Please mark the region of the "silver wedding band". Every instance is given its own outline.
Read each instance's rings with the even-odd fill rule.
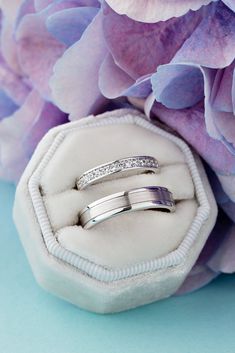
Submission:
[[[153,173],[157,173],[159,170],[159,166],[158,162],[154,157],[148,156],[136,156],[132,157],[124,158],[100,165],[87,171],[81,175],[78,179],[76,183],[78,190],[82,190],[93,184],[97,183],[101,181],[108,180],[112,179],[114,175],[120,174],[121,177],[129,176],[133,174],[148,173],[148,172]]]
[[[149,187],[144,187],[116,193],[100,199],[90,204],[82,210],[79,214],[79,223],[83,228],[88,229],[104,221],[120,214],[132,211],[156,209],[164,211],[173,212],[175,211],[175,203],[171,192],[167,188],[158,186],[147,186]]]

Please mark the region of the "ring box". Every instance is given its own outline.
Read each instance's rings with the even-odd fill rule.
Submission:
[[[140,112],[130,109],[121,109],[96,116],[92,116],[51,129],[39,144],[20,181],[17,188],[14,209],[14,219],[24,248],[36,279],[40,285],[48,291],[82,308],[99,313],[118,312],[156,301],[173,295],[182,284],[196,261],[215,223],[217,215],[217,206],[201,161],[183,140],[148,121]],[[87,230],[78,225],[78,214],[81,209],[93,201],[113,193],[140,187],[156,185],[166,187],[171,191],[176,202],[176,212],[168,213],[153,210],[132,212],[115,217]],[[93,185],[84,190],[76,190],[76,179],[87,170],[113,160],[136,155],[148,155],[157,158],[161,168],[159,174],[149,174],[133,175],[106,181]]]

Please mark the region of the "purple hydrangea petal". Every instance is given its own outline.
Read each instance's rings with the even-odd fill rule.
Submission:
[[[116,98],[121,96],[136,97],[142,97],[146,98],[150,94],[151,90],[150,75],[145,75],[147,76],[142,77],[135,81],[132,78],[116,65],[111,55],[108,54],[102,64],[100,68],[99,75],[99,87],[102,94],[106,97],[111,99]]]
[[[21,20],[26,14],[35,13],[35,8],[33,0],[23,0],[20,7],[19,8],[15,22],[15,31]]]
[[[220,1],[218,1],[204,9],[204,15],[197,27],[188,39],[184,43],[173,59],[173,63],[193,63],[212,68],[223,68],[231,64],[235,56],[235,17],[233,12]]]
[[[136,82],[114,63],[112,56],[109,53],[104,60],[100,68],[99,75],[99,87],[103,95],[108,98],[116,98],[125,94],[123,92]]]
[[[0,55],[0,86],[6,93],[17,105],[21,105],[24,102],[30,91],[30,87],[22,80],[22,77],[13,72],[6,64],[2,57]]]
[[[222,111],[223,107],[219,107],[217,102],[217,107],[215,104],[216,101],[215,98],[218,91],[217,83],[218,81],[218,72],[210,69],[202,68],[203,76],[204,74],[205,94],[205,118],[207,130],[210,136],[224,143],[228,150],[233,154],[235,154],[235,137],[234,118],[233,113]]]
[[[235,109],[233,108],[232,95],[232,90],[234,71],[234,63],[224,69],[222,69],[218,70],[216,74],[215,79],[213,86],[213,96],[212,107],[216,110],[226,112],[231,112]]]
[[[165,22],[161,22],[154,24],[147,24],[134,21],[125,16],[120,16],[106,5],[103,10],[104,14],[104,19],[103,23],[104,35],[109,50],[113,57],[116,64],[130,76],[135,80],[141,77],[154,72],[158,66],[169,62],[180,48],[187,38],[191,35],[198,23],[202,15],[202,11],[195,12],[191,12],[186,15],[179,18],[174,18]]]
[[[55,106],[53,109],[50,103],[45,103],[44,101],[36,91],[32,91],[27,98],[24,104],[10,116],[3,119],[0,123],[0,151],[1,155],[0,168],[0,177],[12,181],[17,181],[29,160],[36,145],[47,129],[45,129],[66,121],[66,117]],[[49,116],[51,114],[54,119],[52,121]],[[45,121],[42,125],[39,123]]]
[[[159,66],[156,73],[152,75],[151,80],[153,92],[157,101],[160,102],[167,107],[171,109],[181,109],[193,106],[202,100],[204,96],[204,81],[203,76],[201,71],[198,67],[194,66],[179,64],[171,65],[167,65]]]
[[[152,23],[160,21],[165,21],[173,17],[178,17],[183,15],[190,10],[198,10],[201,6],[206,5],[214,0],[173,0],[127,0],[123,1],[117,0],[106,0],[110,7],[116,12],[121,15],[126,15],[131,18],[137,21],[148,23]]]
[[[72,0],[73,2],[73,6],[71,6],[75,8],[78,7],[86,6],[91,7],[100,7],[100,3],[99,0]],[[34,0],[34,4],[36,12],[38,12],[44,9],[55,2],[54,0]],[[56,0],[57,3],[62,3],[66,4],[66,2],[70,2],[71,4],[71,0]]]
[[[53,0],[34,0],[35,11],[36,10],[38,12],[44,9],[48,6],[53,3]]]
[[[232,98],[233,112],[235,116],[235,69],[234,67],[233,75],[232,90],[232,94],[231,92]]]
[[[206,130],[203,106],[196,106],[193,108],[182,110],[174,110],[168,109],[156,102],[153,107],[153,113],[167,125],[176,130],[187,142],[192,145],[195,149],[214,170],[220,172],[223,174],[235,174],[235,156],[231,154],[221,142],[214,139],[209,136]]]
[[[26,155],[30,158],[37,145],[46,133],[50,129],[55,126],[63,124],[68,122],[68,118],[66,114],[60,111],[56,106],[49,102],[45,102],[41,110],[38,115],[38,117],[35,121],[30,130],[30,134],[26,135],[22,141],[22,144]]]
[[[1,54],[4,59],[8,65],[15,73],[21,74],[22,72],[19,64],[15,42],[14,34],[15,24],[16,20],[17,22],[17,17],[20,10],[23,5],[21,6],[22,1],[16,0],[11,1],[3,0],[1,3],[2,22],[1,25]]]
[[[215,123],[216,126],[220,134],[221,138],[221,140],[226,146],[231,153],[235,155],[235,118],[233,114],[234,113],[215,112],[217,113],[214,112],[213,116]]]
[[[41,109],[44,103],[41,97],[35,92],[31,92],[23,105],[12,116],[8,117],[1,121],[0,126],[0,149],[1,153],[0,176],[6,179],[11,180],[16,180],[22,172],[25,166],[28,161],[28,156],[26,156],[22,145],[22,136],[29,134],[31,128],[34,121],[38,117],[38,113]]]
[[[6,116],[8,116],[14,113],[14,112],[18,107],[13,100],[9,97],[8,97],[4,91],[5,90],[0,90],[0,120]]]
[[[151,80],[150,82],[151,75],[146,75],[137,79],[135,83],[127,89],[124,93],[124,95],[128,97],[132,97],[145,98],[149,96],[149,95],[152,91]]]
[[[62,11],[57,12],[47,18],[46,25],[48,30],[57,40],[61,42],[67,46],[70,46],[80,39],[82,34],[100,9],[93,7],[82,7],[78,8],[66,9]]]
[[[1,0],[1,10],[3,13],[5,18],[7,18],[7,22],[8,21],[12,23],[14,22],[17,16],[17,14],[22,3],[22,0],[10,0],[12,1],[6,0]]]
[[[100,8],[100,7],[102,0],[101,1],[97,0],[74,0],[78,3],[77,4],[76,6],[81,7],[81,6],[90,7],[95,7]]]
[[[21,6],[19,8],[16,19],[15,26],[17,26],[19,22],[23,17],[25,15],[31,13],[35,13],[35,9],[34,2],[33,0],[22,0],[21,2]]]
[[[54,100],[61,110],[70,114],[70,119],[77,119],[95,111],[104,103],[104,98],[101,94],[98,85],[98,70],[107,54],[107,50],[102,33],[102,14],[98,13],[81,37],[80,41],[76,43],[65,52],[61,59],[58,60],[54,68],[54,73],[50,84],[52,91]]]
[[[222,174],[213,172],[207,165],[207,175],[208,177],[214,193],[214,195],[218,204],[232,221],[235,222],[235,199],[234,180],[235,176],[234,175]]]
[[[156,100],[168,108],[173,109],[182,109],[194,106],[205,97],[205,118],[207,130],[210,136],[224,143],[230,152],[235,154],[235,126],[233,113],[225,111],[232,111],[232,99],[231,95],[233,67],[225,69],[223,75],[218,71],[191,64],[176,64],[172,63],[166,65],[160,66],[151,79],[153,90]],[[228,95],[224,99],[225,90]]]
[[[17,74],[22,74],[21,66],[20,66],[18,58],[16,45],[15,40],[13,35],[14,33],[14,29],[13,25],[8,23],[5,21],[3,21],[1,33],[1,54],[5,61],[9,67],[13,71]]]
[[[49,79],[52,73],[53,67],[58,58],[62,55],[66,47],[55,39],[48,31],[46,27],[46,21],[48,17],[54,13],[74,6],[74,0],[70,0],[68,1],[62,1],[54,3],[38,13],[28,14],[24,16],[17,28],[16,35],[18,49],[18,53],[20,60],[20,62],[25,74],[28,75],[33,86],[38,89],[42,96],[47,99],[50,99],[50,90],[48,84]]]

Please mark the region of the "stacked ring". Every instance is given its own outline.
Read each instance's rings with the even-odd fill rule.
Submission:
[[[82,210],[79,214],[79,223],[83,228],[87,229],[91,228],[95,225],[113,217],[117,215],[132,211],[156,209],[171,212],[175,212],[175,203],[171,192],[167,188],[158,186],[149,186],[116,193],[100,199],[90,204]]]
[[[154,157],[148,156],[136,156],[132,157],[124,158],[100,165],[87,171],[81,175],[78,179],[76,183],[78,190],[82,190],[93,184],[94,184],[102,180],[108,180],[112,179],[114,175],[120,174],[120,176],[129,176],[133,174],[147,173],[148,172],[153,173],[157,173],[159,170],[159,165],[157,161]]]

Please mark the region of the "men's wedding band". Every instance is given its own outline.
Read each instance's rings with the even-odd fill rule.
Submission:
[[[117,160],[104,164],[98,166],[87,171],[81,175],[78,179],[76,183],[78,189],[81,190],[86,188],[91,185],[99,182],[105,180],[109,180],[118,174],[123,177],[128,176],[135,174],[145,173],[149,172],[150,173],[157,173],[159,170],[159,166],[158,162],[154,157],[148,156],[134,156]]]
[[[160,211],[175,212],[175,203],[171,192],[167,188],[158,186],[148,186],[145,187],[134,189],[127,191],[116,193],[100,199],[90,204],[82,210],[79,214],[79,223],[83,228],[87,229],[91,228],[97,224],[120,214],[132,211],[156,209]]]

